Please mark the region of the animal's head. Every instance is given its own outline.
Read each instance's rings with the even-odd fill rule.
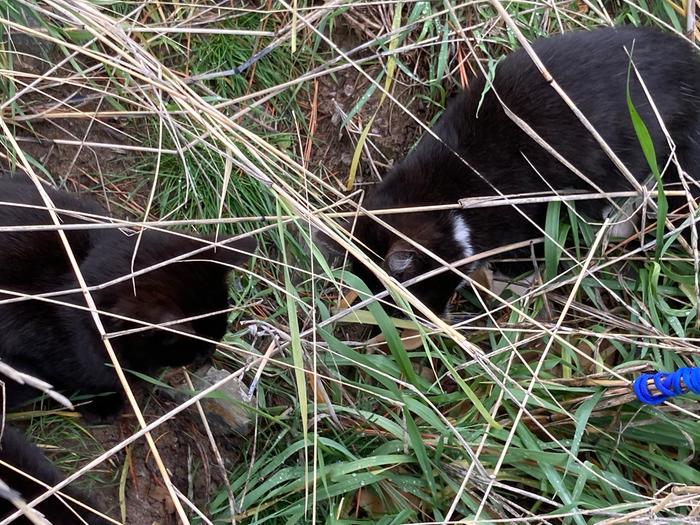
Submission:
[[[443,266],[430,253],[450,264],[474,253],[470,230],[462,213],[456,210],[438,211],[403,212],[377,215],[390,229],[370,216],[359,216],[353,229],[351,224],[343,224],[347,231],[353,230],[354,236],[365,252],[391,276],[401,283],[437,269]],[[362,204],[366,210],[382,210],[402,208],[428,208],[443,204],[456,204],[464,195],[464,178],[467,172],[461,159],[455,154],[460,142],[458,123],[464,120],[457,115],[461,106],[452,104],[432,130],[438,139],[427,133],[412,152],[389,172],[378,185],[371,190]],[[463,280],[452,271],[448,270],[410,286],[409,290],[436,314],[443,314],[450,298]],[[380,282],[362,262],[352,259],[352,270],[376,293],[384,289]],[[474,265],[459,267],[462,272],[473,270]]]
[[[365,248],[365,252],[391,277],[401,283],[417,278],[442,266],[435,256],[449,263],[457,261],[468,255],[468,232],[458,215],[448,212],[418,212],[377,216],[391,228],[388,228],[370,217],[359,218],[355,230],[355,237]],[[463,280],[452,271],[447,270],[408,286],[409,291],[434,312],[441,315],[445,312],[450,298]],[[352,271],[365,282],[373,293],[377,293],[385,289],[380,281],[364,263],[352,257]],[[460,267],[460,271],[465,271],[465,267]]]
[[[358,246],[390,276],[402,283],[442,267],[431,253],[450,264],[474,253],[470,241],[470,232],[462,215],[452,210],[444,211],[407,211],[373,216],[359,215],[354,225],[349,219],[342,224],[343,228],[352,232]],[[430,174],[425,172],[432,166],[418,165],[410,157],[389,173],[379,185],[372,190],[362,204],[366,210],[387,210],[399,208],[417,208],[448,202],[430,186]],[[445,311],[450,298],[463,280],[452,271],[448,270],[409,286],[409,290],[436,314],[442,315]],[[385,288],[371,270],[360,261],[351,256],[351,271],[363,280],[373,293],[382,292]],[[472,266],[461,266],[460,271],[470,270]],[[450,203],[456,202],[458,196],[454,196]]]
[[[212,246],[213,237],[200,239],[180,236],[173,233],[148,230],[144,232],[137,248],[137,235],[127,237],[120,234],[106,243],[102,243],[81,267],[89,285],[106,283],[143,270],[149,270],[95,292],[98,308],[120,317],[101,316],[109,333],[128,331],[123,335],[111,339],[115,349],[125,361],[125,365],[138,370],[149,370],[164,366],[184,365],[208,357],[214,351],[214,344],[197,338],[218,341],[224,336],[227,327],[228,289],[227,276],[234,266],[242,265],[256,249],[254,239],[247,238],[231,241],[219,239],[225,246]],[[127,332],[144,325],[121,318],[133,319],[164,327]]]

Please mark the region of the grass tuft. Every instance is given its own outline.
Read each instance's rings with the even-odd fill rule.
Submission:
[[[575,200],[550,203],[540,272],[525,291],[475,283],[462,290],[454,319],[441,327],[415,316],[398,323],[375,301],[353,313],[341,307],[341,296],[369,296],[362,281],[324,260],[314,241],[316,229],[328,229],[333,213],[344,209],[345,186],[363,190],[412,147],[423,129],[440,113],[450,92],[468,81],[480,60],[488,71],[519,44],[490,2],[296,2],[294,14],[279,3],[26,1],[0,0],[0,63],[1,115],[41,177],[108,201],[115,215],[145,220],[208,220],[197,231],[254,232],[261,248],[253,270],[233,276],[231,326],[214,360],[242,380],[252,399],[250,436],[216,441],[224,456],[225,475],[210,475],[207,440],[164,458],[184,467],[173,475],[192,523],[378,523],[590,523],[690,521],[697,512],[700,477],[696,455],[700,437],[697,400],[688,395],[660,408],[641,407],[632,397],[629,380],[642,371],[699,365],[698,256],[667,229],[662,180],[656,177],[659,213],[648,219],[644,250],[636,239],[611,239],[577,215]],[[627,23],[684,32],[686,2],[632,0],[621,2],[515,1],[501,4],[528,39],[572,29]],[[99,467],[115,505],[128,522],[163,519],[165,507],[143,488],[163,484],[136,443]],[[51,455],[69,473],[96,456],[88,426],[54,414],[32,418],[31,437],[46,446],[86,443]],[[197,426],[179,414],[155,444],[165,447],[169,436],[196,436]],[[647,134],[630,101],[631,119],[655,176],[658,172]],[[15,168],[18,154],[7,137],[0,137],[0,165]],[[144,396],[141,402],[156,414],[161,398]],[[134,430],[127,416],[118,423],[125,439]],[[168,374],[150,380],[154,385],[168,382]],[[394,289],[397,303],[409,303]]]

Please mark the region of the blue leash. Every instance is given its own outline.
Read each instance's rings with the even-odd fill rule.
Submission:
[[[700,395],[700,367],[688,367],[681,368],[674,372],[660,372],[653,374],[643,374],[636,378],[633,384],[633,389],[639,401],[649,405],[659,405],[670,398],[690,392]],[[653,380],[656,392],[649,391],[649,380]]]

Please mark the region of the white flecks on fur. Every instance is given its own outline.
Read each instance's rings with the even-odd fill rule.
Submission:
[[[471,238],[470,229],[462,215],[456,212],[453,216],[453,232],[454,240],[461,249],[464,258],[474,255],[474,251],[471,242]]]
[[[453,234],[454,240],[462,252],[462,257],[466,258],[474,255],[474,250],[471,241],[471,236],[470,229],[462,215],[458,213],[453,213],[452,216]],[[465,284],[467,282],[462,279],[457,288],[458,289],[462,288]],[[460,269],[464,270],[465,266]]]

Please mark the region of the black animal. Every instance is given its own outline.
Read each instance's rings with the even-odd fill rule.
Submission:
[[[427,133],[412,153],[399,163],[367,197],[362,205],[368,210],[458,203],[459,198],[564,190],[597,191],[567,168],[511,120],[496,96],[514,113],[603,191],[626,191],[634,189],[522,49],[517,50],[497,65],[492,87],[485,92],[486,80],[480,75],[470,81],[469,88],[455,96],[433,129],[440,141]],[[700,60],[691,45],[677,36],[649,29],[622,27],[569,33],[536,41],[532,46],[551,74],[638,181],[644,181],[650,173],[631,120],[626,100],[630,54],[675,144],[680,165],[690,174],[695,198],[700,194],[697,184],[700,161]],[[448,262],[542,235],[536,226],[544,227],[547,204],[512,206],[434,212],[382,214],[381,219]],[[355,236],[382,267],[399,281],[406,281],[438,267],[439,263],[370,218],[361,217],[356,225]],[[629,83],[633,104],[649,130],[660,169],[667,165],[670,147],[634,72]],[[455,273],[447,272],[411,286],[410,290],[436,313],[442,313],[461,280]],[[577,204],[577,209],[592,219],[601,220],[607,203],[604,199]],[[376,293],[383,287],[364,265],[355,260],[352,268]],[[666,187],[680,179],[673,164],[664,173]],[[507,274],[520,273],[523,266],[496,266]],[[687,199],[670,202],[670,210],[687,204]],[[464,272],[476,269],[476,264],[461,267]]]
[[[242,264],[255,249],[255,242],[249,238],[232,241],[219,238],[226,246],[212,247],[213,237],[200,239],[163,231],[146,230],[141,234],[123,229],[66,230],[71,248],[94,299],[106,332],[117,336],[110,339],[122,367],[149,374],[161,367],[183,365],[207,358],[216,345],[190,336],[216,341],[223,337],[227,324],[228,292],[227,277],[233,266]],[[118,413],[123,403],[120,385],[59,236],[56,231],[0,231],[0,360],[17,370],[46,381],[65,394],[80,394],[87,397],[87,403],[78,407],[82,414],[93,421],[109,419]],[[2,178],[0,182],[0,227],[53,224],[36,188],[30,184]],[[58,475],[37,450],[27,443],[21,456],[17,451],[23,447],[12,431],[2,442],[4,460],[22,466],[46,483],[54,483]],[[49,194],[64,224],[85,224],[107,215],[106,211],[92,201],[67,193],[49,190]],[[16,408],[38,397],[36,389],[4,378],[7,409]],[[74,515],[58,513],[60,505],[52,507],[50,519],[55,523],[76,523]],[[34,484],[13,486],[21,493],[34,491]],[[12,509],[0,500],[0,517]],[[148,327],[143,322],[166,327]]]
[[[4,465],[0,465],[0,479],[27,502],[45,493],[45,487],[28,479],[24,474],[29,474],[49,486],[55,485],[62,480],[62,475],[37,447],[27,441],[25,437],[14,427],[5,426],[0,444],[0,461],[7,463],[22,471],[24,475]],[[62,501],[55,497],[49,497],[34,508],[49,519],[53,525],[77,525],[83,523],[91,525],[106,525],[110,522],[85,508],[77,505],[66,498]],[[81,492],[69,486],[60,492],[94,508],[90,498]],[[16,509],[9,501],[0,498],[0,519],[8,516]],[[12,522],[20,525],[30,525],[30,521],[23,517]],[[67,502],[74,511],[69,510],[63,501]],[[85,521],[80,521],[79,516]]]

